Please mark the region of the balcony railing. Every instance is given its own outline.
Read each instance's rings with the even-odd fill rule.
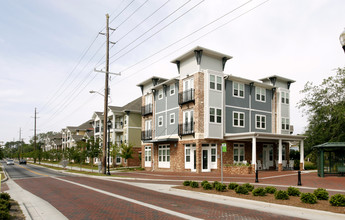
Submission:
[[[187,135],[191,135],[192,133],[194,136],[195,131],[194,133],[194,123],[192,120],[191,122],[183,123],[184,124],[179,124],[179,128],[178,130],[179,136]]]
[[[147,104],[147,105],[141,107],[141,112],[142,116],[143,116],[147,115],[152,114],[152,102],[151,104]]]
[[[152,140],[152,130],[144,130],[146,131],[142,131],[141,138],[143,140]]]
[[[179,105],[185,104],[190,102],[194,102],[195,100],[195,89],[190,89],[179,93]]]

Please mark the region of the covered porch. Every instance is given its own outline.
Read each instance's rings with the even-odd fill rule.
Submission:
[[[286,170],[293,169],[294,161],[290,160],[289,155],[289,150],[290,142],[295,141],[299,141],[300,161],[300,170],[304,170],[304,142],[305,136],[296,135],[292,135],[274,134],[254,132],[248,133],[242,133],[226,135],[224,140],[231,141],[234,149],[234,157],[233,163],[239,162],[242,163],[250,163],[252,170],[274,170],[281,171]],[[237,143],[245,143],[243,148],[243,157],[241,158],[236,157],[237,152],[242,149],[237,147],[239,144]],[[240,152],[239,155],[242,155]]]

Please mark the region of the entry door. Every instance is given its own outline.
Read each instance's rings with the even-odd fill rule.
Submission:
[[[194,150],[196,149],[192,150],[193,154],[193,167],[192,171],[196,171],[196,150]]]
[[[207,149],[203,149],[202,152],[202,171],[210,171],[209,166],[209,150]]]
[[[273,145],[269,144],[265,144],[267,145],[263,145],[263,169],[268,169],[273,166]]]

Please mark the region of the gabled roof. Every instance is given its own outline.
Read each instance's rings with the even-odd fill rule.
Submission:
[[[150,83],[155,79],[157,79],[158,82],[162,82],[168,80],[166,79],[161,77],[154,76],[150,77],[149,79],[147,79],[144,81],[136,85],[136,86],[140,86],[138,87],[146,85]]]
[[[122,107],[116,106],[109,106],[109,109],[114,112],[124,112],[128,111],[133,112],[141,112],[142,98],[143,97],[138,97],[138,98],[128,103]]]
[[[72,135],[72,139],[76,142],[82,140],[83,139],[83,135]]]
[[[77,127],[76,130],[80,131],[83,130],[93,130],[92,123],[93,123],[93,119],[92,121],[91,119],[87,121]]]
[[[191,56],[192,54],[194,57],[194,51],[197,50],[202,50],[203,52],[203,54],[210,55],[216,57],[222,58],[224,57],[230,59],[232,58],[232,56],[215,51],[199,46],[197,46],[186,52],[180,56],[172,60],[171,63],[176,63],[176,61],[180,61],[186,58]]]
[[[104,117],[103,116],[103,112],[94,112],[92,117],[93,121],[96,117],[97,115],[102,121]]]

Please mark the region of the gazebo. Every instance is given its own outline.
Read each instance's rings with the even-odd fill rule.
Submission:
[[[326,174],[342,174],[342,176],[345,172],[345,142],[328,142],[313,147],[314,150],[315,148],[318,152],[317,166],[318,168],[318,176],[322,177]]]

